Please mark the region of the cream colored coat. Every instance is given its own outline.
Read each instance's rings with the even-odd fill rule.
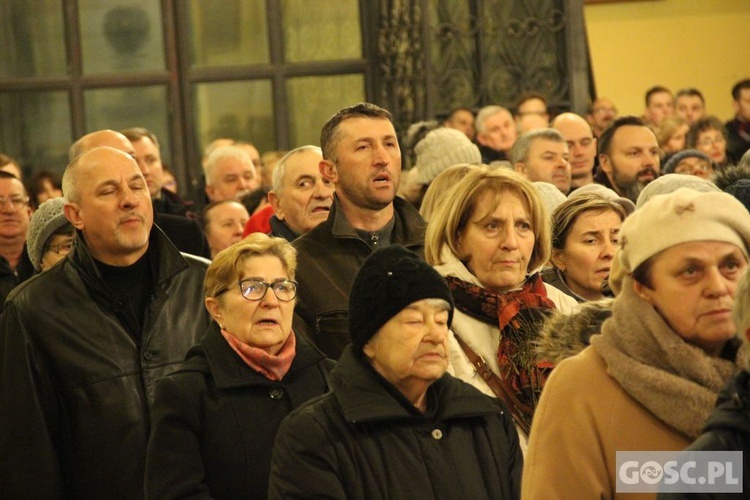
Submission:
[[[655,498],[655,494],[615,494],[616,480],[616,451],[632,451],[647,450],[670,451],[682,450],[689,445],[690,440],[659,420],[649,411],[624,391],[617,381],[608,374],[605,360],[589,346],[581,353],[560,363],[552,373],[546,384],[534,418],[528,450],[526,455],[522,487],[522,499],[586,498],[599,499]]]
[[[478,355],[482,356],[489,367],[496,374],[500,373],[497,357],[497,352],[500,340],[500,328],[478,320],[455,309],[451,329],[457,333]],[[496,397],[490,387],[474,369],[471,363],[451,332],[449,338],[450,372],[456,377],[470,384],[489,396]],[[464,264],[449,252],[444,251],[442,256],[444,264],[434,267],[444,277],[455,277],[478,286],[482,286],[478,279],[466,268]],[[553,302],[558,309],[565,313],[571,312],[578,304],[574,299],[552,286],[545,283],[548,298]],[[522,449],[525,453],[527,436],[519,429],[519,435]]]

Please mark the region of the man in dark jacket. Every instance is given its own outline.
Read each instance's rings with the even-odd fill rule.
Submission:
[[[153,223],[153,214],[146,183],[134,159],[118,150],[102,146],[82,154],[68,166],[62,181],[66,198],[65,214],[78,232],[74,248],[64,262],[22,284],[8,296],[0,321],[0,498],[139,498],[143,496],[143,477],[152,401],[157,380],[179,367],[188,349],[196,343],[211,321],[203,305],[201,286],[207,262],[181,254]]]
[[[362,263],[375,249],[392,244],[401,244],[419,253],[423,252],[425,223],[415,208],[396,196],[401,174],[401,153],[389,111],[368,103],[361,103],[338,111],[324,126],[321,133],[321,146],[324,159],[320,164],[320,172],[336,186],[334,203],[327,220],[293,242],[298,254],[299,301],[295,313],[295,332],[307,335],[330,359],[338,359],[349,340],[346,328],[349,291],[355,275]]]
[[[282,423],[274,446],[268,498],[308,498],[363,499],[396,498],[507,499],[520,497],[520,478],[523,460],[513,422],[499,400],[485,396],[476,389],[446,374],[449,353],[448,339],[453,310],[452,294],[442,277],[415,254],[396,244],[377,251],[363,263],[352,287],[349,310],[349,326],[352,344],[347,347],[331,375],[332,392],[295,410]]]

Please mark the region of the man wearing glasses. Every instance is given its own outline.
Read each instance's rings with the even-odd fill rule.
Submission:
[[[120,150],[99,146],[80,154],[67,168],[63,177],[64,213],[78,233],[73,249],[63,262],[13,290],[7,298],[0,321],[0,498],[141,498],[152,403],[157,381],[177,368],[208,327],[210,319],[203,306],[202,283],[208,261],[181,253],[153,224],[153,214],[147,184],[135,160]],[[3,193],[4,217],[10,209],[13,192]]]
[[[21,281],[30,276],[33,271],[31,264],[24,249],[31,213],[28,203],[29,199],[22,182],[12,174],[4,171],[0,171],[0,299],[4,301],[9,292]]]

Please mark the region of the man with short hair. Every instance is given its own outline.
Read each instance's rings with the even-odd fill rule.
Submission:
[[[338,111],[322,128],[320,142],[324,159],[320,163],[320,173],[335,185],[336,192],[333,204],[327,220],[293,242],[298,254],[299,301],[295,310],[295,332],[307,334],[329,358],[337,359],[349,341],[347,326],[348,294],[355,275],[362,263],[375,249],[392,244],[400,244],[418,252],[423,252],[425,223],[414,207],[396,195],[401,175],[401,151],[389,111],[369,103],[361,103]]]
[[[732,88],[733,106],[735,113],[734,119],[730,120],[725,124],[728,134],[727,153],[733,158],[740,159],[750,148],[750,79],[744,79],[737,82]]]
[[[9,292],[18,284],[33,273],[33,269],[25,248],[26,237],[32,211],[29,207],[29,198],[22,182],[11,173],[4,171],[0,171],[0,304],[4,301]]]
[[[471,109],[464,107],[460,107],[452,109],[451,111],[443,122],[444,127],[456,129],[462,132],[473,142],[475,135],[475,127],[474,129],[475,118]]]
[[[674,111],[674,97],[671,91],[665,87],[657,85],[648,89],[645,95],[645,108],[644,117],[646,122],[651,124],[656,127],[660,125],[662,120],[672,116]]]
[[[605,97],[600,97],[593,101],[587,113],[586,118],[590,125],[593,133],[595,137],[599,138],[603,131],[614,121],[618,114],[618,111],[613,102],[613,101]]]
[[[236,145],[218,147],[208,157],[204,171],[206,182],[205,192],[211,202],[233,199],[239,201],[245,195],[260,186],[260,179],[252,160],[247,151]]]
[[[207,261],[180,253],[164,235],[153,227],[153,211],[146,183],[134,158],[110,147],[96,147],[77,156],[64,173],[63,184],[66,200],[65,215],[78,232],[73,251],[59,264],[13,290],[6,301],[0,320],[0,426],[4,433],[0,443],[0,498],[142,498],[151,406],[156,382],[180,366],[188,349],[197,343],[211,321],[203,305],[202,283]]]
[[[250,216],[245,206],[239,202],[232,200],[225,200],[211,203],[204,208],[201,219],[203,223],[203,227],[211,252],[211,259],[215,258],[217,254],[242,239],[245,226],[249,220]]]
[[[482,163],[489,164],[496,161],[507,161],[509,152],[517,138],[517,131],[514,119],[510,111],[504,107],[492,105],[482,108],[476,116],[476,140],[482,156]]]
[[[568,148],[565,139],[559,131],[550,128],[531,130],[521,135],[515,143],[511,151],[511,161],[516,171],[524,175],[532,182],[544,182],[552,184],[556,187],[566,196],[570,190],[571,176],[571,168],[568,159]]]
[[[4,154],[0,153],[0,171],[4,171],[11,174],[17,178],[22,181],[23,180],[21,167],[19,165],[13,158]]]
[[[705,100],[703,95],[698,89],[692,88],[687,88],[679,91],[675,97],[675,111],[677,115],[687,121],[688,125],[692,126],[695,122],[704,117],[706,113],[705,106]]]
[[[593,174],[596,161],[597,149],[597,143],[590,126],[583,117],[574,113],[568,112],[559,115],[553,120],[552,127],[560,132],[566,140],[569,151],[569,162],[571,166],[571,188],[576,188],[593,183]]]
[[[272,190],[268,194],[268,200],[274,211],[274,215],[270,217],[271,234],[292,241],[300,235],[305,234],[327,219],[333,202],[334,186],[328,178],[322,176],[319,166],[323,160],[322,151],[318,146],[307,145],[294,149],[281,158],[274,169]]]
[[[660,166],[660,153],[657,139],[653,131],[640,118],[633,116],[625,116],[614,121],[610,127],[606,129],[598,141],[600,168],[594,177],[594,181],[614,190],[620,196],[627,198],[636,203],[639,195],[645,186],[659,176]]]
[[[192,204],[185,202],[176,194],[163,187],[163,177],[164,171],[160,151],[159,142],[155,134],[142,127],[135,127],[120,131],[131,143],[135,152],[135,158],[146,180],[155,212],[182,216],[195,215],[190,211]]]

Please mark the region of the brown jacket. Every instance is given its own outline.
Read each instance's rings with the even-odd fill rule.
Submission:
[[[608,374],[605,362],[595,350],[588,346],[582,353],[562,362],[553,372],[547,382],[534,418],[522,483],[522,499],[585,498],[655,498],[655,494],[615,494],[616,480],[616,451],[658,450],[663,451],[681,450],[689,445],[690,440],[662,422],[623,390],[619,383]]]

